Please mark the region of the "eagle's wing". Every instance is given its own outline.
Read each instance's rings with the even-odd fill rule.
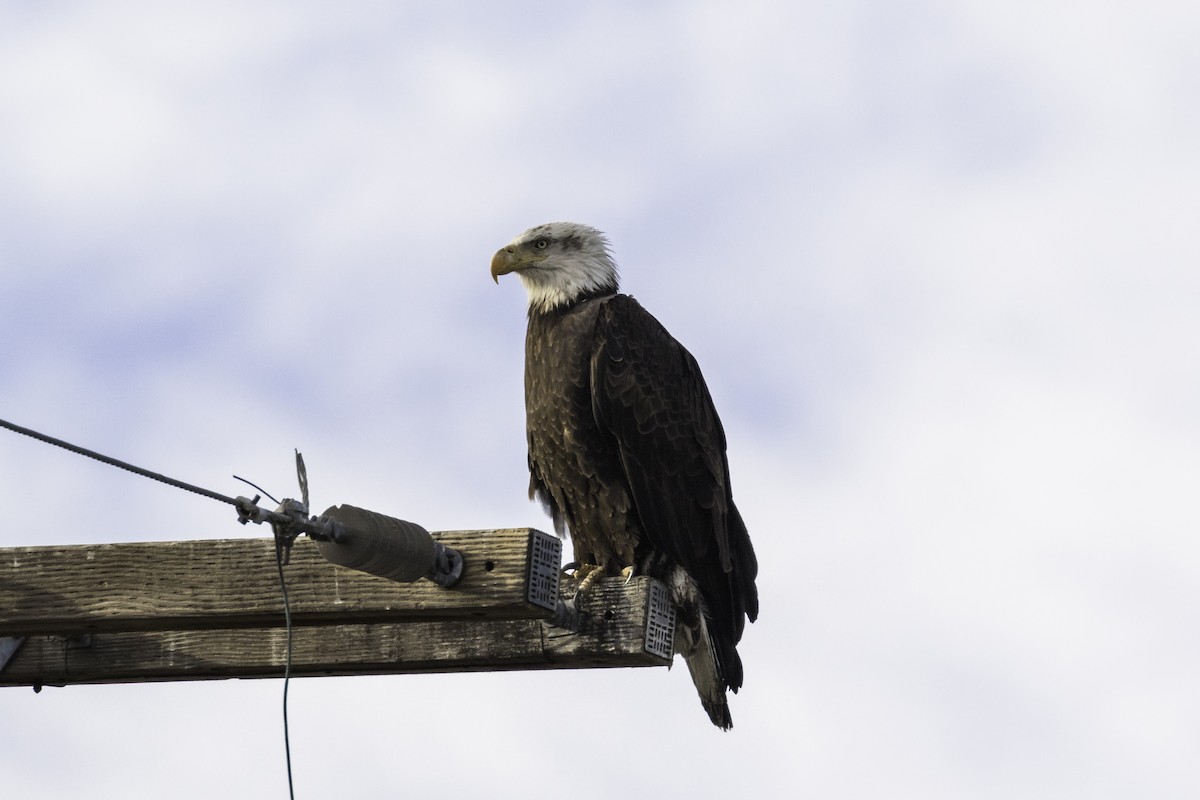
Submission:
[[[591,368],[593,413],[599,426],[614,437],[644,533],[653,547],[683,568],[699,586],[711,619],[730,647],[740,639],[746,616],[757,617],[756,560],[746,529],[732,500],[723,428],[697,363],[688,351],[650,314],[629,296],[617,295],[607,300],[597,319]]]

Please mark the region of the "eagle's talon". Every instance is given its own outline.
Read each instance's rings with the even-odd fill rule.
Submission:
[[[585,562],[576,561],[572,561],[563,566],[561,569],[562,574],[567,575],[577,580],[581,580],[593,571],[599,569],[598,565]]]
[[[601,577],[605,574],[605,570],[602,566],[591,564],[584,564],[575,572],[575,576],[578,580],[577,595],[584,595],[589,591],[597,579]],[[581,578],[579,573],[583,573]]]

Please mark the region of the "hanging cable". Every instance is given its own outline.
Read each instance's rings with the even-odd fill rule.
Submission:
[[[462,554],[433,540],[428,532],[418,525],[347,505],[332,507],[321,517],[310,517],[308,481],[303,457],[296,451],[296,466],[302,500],[284,498],[273,512],[258,506],[259,496],[234,498],[157,473],[0,419],[0,427],[179,489],[235,506],[239,522],[269,523],[274,533],[277,568],[284,608],[286,644],[283,698],[284,739],[288,778],[289,797],[294,798],[288,717],[288,696],[293,645],[293,629],[284,566],[288,563],[291,545],[299,535],[306,534],[315,540],[322,555],[331,562],[398,581],[411,581],[425,577],[443,587],[453,586],[461,577],[465,566]],[[268,493],[244,478],[233,476],[270,497]]]
[[[289,797],[294,800],[294,791],[290,744],[288,713],[288,695],[290,680],[290,670],[292,658],[293,634],[290,610],[290,602],[283,568],[285,543],[282,537],[276,531],[276,563],[283,601],[285,620],[286,642],[285,667],[282,704],[283,728]]]
[[[296,454],[304,498],[303,507],[295,501],[284,501],[277,512],[269,512],[256,506],[257,499],[234,498],[160,474],[0,419],[0,427],[151,479],[192,493],[236,506],[241,521],[270,522],[275,535],[276,562],[284,608],[286,643],[283,701],[283,718],[285,753],[288,781],[289,797],[294,799],[288,716],[288,694],[292,653],[292,627],[289,600],[283,566],[292,542],[301,531],[312,533],[307,523],[307,483],[300,454]],[[247,480],[234,476],[270,497],[269,493]],[[318,527],[317,532],[326,530]]]

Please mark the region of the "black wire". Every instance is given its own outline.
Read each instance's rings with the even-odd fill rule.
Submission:
[[[237,506],[238,502],[233,498],[144,469],[128,463],[0,419],[0,427],[67,450],[156,481],[231,505]],[[290,682],[290,670],[292,655],[292,629],[289,600],[283,566],[283,549],[289,543],[278,529],[275,533],[276,549],[276,561],[284,607],[286,636],[286,653],[283,698],[283,717],[285,750],[288,778],[289,797],[294,800],[294,794],[289,735],[288,714],[288,690]],[[242,478],[236,478],[253,486],[258,487]]]
[[[256,484],[248,480],[237,475],[233,475],[232,477],[249,485],[274,502],[279,505],[280,501],[273,496],[268,492],[260,487]]]
[[[285,669],[282,707],[286,764],[288,780],[289,797],[294,800],[294,791],[290,748],[288,714],[288,692],[290,680],[290,669],[292,657],[292,628],[289,599],[283,567],[283,552],[285,544],[280,532],[276,531],[276,562],[285,613],[286,646]]]
[[[165,476],[101,454],[0,419],[0,426],[35,439],[128,471],[177,488],[232,505],[237,505],[237,501],[227,496]]]

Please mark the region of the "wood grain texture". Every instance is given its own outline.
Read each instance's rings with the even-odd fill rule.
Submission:
[[[51,634],[247,628],[282,626],[282,605],[272,538],[257,538],[0,549],[0,635]],[[313,542],[304,537],[296,541],[286,573],[295,625],[384,622],[413,619],[539,618],[547,612],[526,601],[529,528],[432,533],[434,539],[463,553],[465,562],[462,580],[449,590],[423,579],[410,583],[398,583],[334,565],[322,558]]]
[[[627,583],[621,578],[600,579],[580,603],[583,625],[577,633],[553,627],[537,619],[445,619],[298,627],[293,630],[292,675],[297,676],[347,675],[669,665],[670,661],[645,652],[647,597],[652,578],[638,577]],[[148,630],[29,636],[0,675],[0,686],[29,686],[235,678],[283,677],[287,638],[283,627],[213,630]]]

